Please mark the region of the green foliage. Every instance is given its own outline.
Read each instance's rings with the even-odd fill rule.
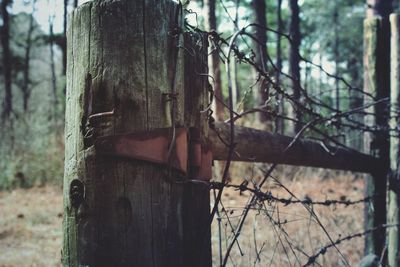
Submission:
[[[10,33],[11,39],[13,82],[13,103],[14,109],[11,119],[2,123],[0,127],[0,137],[2,141],[0,145],[0,190],[8,190],[18,187],[29,187],[46,183],[52,183],[61,184],[63,172],[63,157],[64,153],[63,142],[63,125],[65,97],[63,91],[65,87],[65,78],[61,71],[61,52],[54,46],[56,53],[55,58],[57,78],[57,90],[58,106],[54,105],[51,83],[50,59],[48,39],[35,20],[32,35],[32,39],[29,66],[25,64],[25,56],[27,45],[27,36],[30,14],[20,13],[11,17]],[[28,87],[30,94],[27,113],[23,108],[23,95],[22,88],[24,81],[23,73],[29,67],[30,78],[29,76]],[[0,97],[3,98],[3,76],[0,75]]]
[[[60,153],[63,153],[62,148],[53,147],[55,144],[49,144],[48,149],[44,149],[37,151],[29,150],[25,147],[23,148],[24,152],[17,154],[11,154],[5,157],[0,163],[0,167],[3,171],[0,175],[0,190],[10,190],[17,187],[27,188],[32,186],[43,185],[46,183],[61,184],[62,181],[63,159]]]
[[[44,32],[35,20],[33,26],[31,59],[27,67],[25,62],[26,43],[30,14],[25,13],[15,14],[11,13],[11,43],[13,71],[13,99],[14,111],[11,125],[1,127],[0,135],[3,139],[0,145],[0,154],[2,158],[0,162],[0,189],[8,189],[17,186],[29,186],[47,181],[61,181],[63,157],[63,140],[62,136],[65,98],[64,91],[66,81],[61,68],[61,49],[65,44],[62,34],[50,36]],[[301,29],[302,37],[301,54],[306,58],[317,63],[319,57],[325,65],[333,66],[334,61],[338,61],[338,73],[357,88],[362,88],[362,21],[364,17],[364,0],[337,0],[333,1],[305,0],[300,2]],[[238,9],[238,25],[241,27],[254,21],[254,15],[250,0],[241,0],[237,9],[237,0],[216,0],[216,8],[219,34],[228,39],[236,30],[234,20]],[[303,86],[311,96],[328,105],[334,105],[334,80],[316,68],[302,64],[301,80]],[[237,81],[240,98],[238,103],[243,102],[240,110],[252,108],[256,102],[254,98],[256,87],[253,87],[256,77],[254,70],[248,65],[237,61]],[[50,40],[54,43],[57,80],[57,106],[55,103],[51,85],[50,55],[49,50]],[[267,26],[272,29],[277,30],[277,0],[266,0]],[[23,71],[29,66],[30,71],[29,88],[31,93],[29,101],[28,112],[23,111],[22,95]],[[276,63],[278,34],[267,30],[267,50],[272,63]],[[351,105],[351,99],[358,96],[348,90],[344,84],[340,83],[341,110],[347,110]],[[288,61],[289,41],[282,37],[281,44],[283,72],[288,73]],[[252,41],[248,38],[238,38],[237,46],[248,56],[254,54]],[[288,33],[288,25],[290,14],[287,1],[283,1],[282,9],[283,33]],[[202,7],[201,1],[191,1],[187,8],[196,7],[199,28],[204,27],[204,19],[200,11]],[[225,67],[221,65],[223,96],[227,100],[227,81]],[[290,79],[281,74],[281,84],[284,91],[291,94]],[[292,116],[292,108],[287,101],[284,105],[284,116]],[[338,16],[337,24],[338,36],[334,34],[334,14],[336,9]],[[4,97],[4,82],[1,74],[0,79],[0,99]],[[318,108],[318,112],[327,116],[332,112],[324,108]],[[272,78],[276,75],[270,62],[267,67]],[[327,124],[320,128],[329,134],[332,127]],[[339,54],[335,55],[335,40],[336,36]],[[0,75],[3,71],[3,67],[0,63]],[[23,181],[19,178],[22,173],[25,178]],[[334,74],[335,70],[331,68],[329,73]],[[399,1],[395,1],[397,9]],[[222,50],[226,53],[226,45]],[[277,97],[271,94],[271,99]],[[312,119],[305,117],[306,121]]]

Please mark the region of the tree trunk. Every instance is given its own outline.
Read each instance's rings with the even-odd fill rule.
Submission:
[[[400,117],[397,111],[400,109],[400,93],[399,89],[400,83],[400,14],[393,14],[390,16],[391,26],[391,97],[391,109],[390,128],[393,129],[399,129],[400,121]],[[400,224],[400,216],[399,212],[400,202],[400,177],[399,162],[400,156],[399,145],[399,136],[400,132],[396,130],[390,138],[390,166],[391,172],[389,176],[388,207],[388,224]],[[399,243],[400,239],[399,226],[388,228],[388,265],[391,267],[400,265],[400,252]]]
[[[312,70],[310,65],[309,63],[305,63],[304,74],[304,79],[303,83],[304,83],[303,87],[305,91],[307,91],[309,87],[309,84],[311,76],[311,70]],[[311,54],[307,52],[307,55]]]
[[[232,72],[231,70],[232,76],[232,81],[233,79],[232,86],[232,98],[234,110],[237,111],[238,103],[240,103],[240,92],[238,78],[238,69],[236,60],[232,60],[231,62],[232,68]],[[235,16],[234,18],[235,30],[239,30],[239,10],[240,0],[236,0],[235,7]]]
[[[55,69],[54,48],[54,37],[53,26],[54,16],[50,16],[49,19],[49,31],[50,41],[49,45],[50,55],[50,60],[51,80],[51,84],[53,99],[53,118],[55,121],[56,117],[56,114],[55,114],[58,102],[57,93],[57,78]]]
[[[362,69],[359,65],[359,59],[356,57],[352,57],[348,59],[347,66],[352,83],[353,88],[362,88],[362,83],[360,79],[361,78],[359,70]],[[348,143],[349,146],[359,151],[364,151],[363,142],[364,144],[363,138],[363,134],[360,134],[361,131],[357,130],[351,130],[350,135],[350,139]],[[349,94],[350,98],[349,104],[350,110],[359,108],[363,106],[363,94],[357,90],[350,90]],[[355,113],[350,118],[362,124],[364,120],[363,114]]]
[[[292,41],[290,46],[289,61],[289,73],[290,73],[293,92],[293,96],[296,102],[301,103],[301,91],[300,68],[300,58],[299,51],[301,40],[300,31],[299,8],[298,4],[298,0],[290,0],[289,4],[291,12],[290,21],[290,34]],[[294,105],[294,110],[296,118],[298,121],[295,125],[294,132],[299,132],[302,127],[302,111]]]
[[[22,89],[23,99],[23,109],[25,113],[28,111],[28,104],[31,92],[31,89],[29,88],[30,82],[30,56],[32,44],[32,35],[34,28],[34,18],[35,6],[36,0],[32,1],[32,13],[30,14],[28,30],[26,41],[25,54],[24,60],[23,81]]]
[[[392,13],[393,9],[393,0],[367,0],[367,7],[368,5],[367,13],[367,17],[375,16],[379,16],[383,18],[389,19],[389,15]]]
[[[389,97],[390,83],[390,34],[389,15],[392,9],[392,1],[374,0],[375,1],[367,0],[371,7],[367,12],[367,18],[364,24],[365,34],[364,45],[365,49],[364,56],[364,86],[366,91],[374,96],[374,102]],[[382,172],[366,178],[366,195],[376,194],[372,205],[366,206],[366,228],[379,226],[386,223],[386,202],[387,178],[389,167],[389,141],[388,126],[389,110],[386,102],[381,102],[373,107],[371,111],[376,114],[374,118],[365,117],[366,123],[375,125],[381,130],[372,136],[366,135],[365,142],[366,150],[377,156],[382,160],[384,167]],[[381,255],[384,249],[386,241],[386,231],[383,229],[374,232],[371,236],[366,238],[366,253],[373,253],[376,255]],[[384,260],[385,265],[387,261],[385,255]],[[371,99],[366,100],[371,102]]]
[[[203,138],[207,137],[207,114],[200,112],[208,106],[206,67],[207,57],[206,40],[196,36],[185,36],[184,43],[181,33],[172,34],[183,22],[180,6],[172,1],[161,1],[151,0],[141,1],[122,0],[118,1],[94,1],[83,4],[72,13],[67,33],[68,37],[67,89],[64,194],[64,231],[63,266],[211,266],[211,253],[209,221],[209,189],[200,183],[190,183],[195,178],[185,176],[172,168],[150,162],[105,155],[98,149],[99,141],[131,133],[143,133],[142,138],[149,138],[158,128],[195,127],[201,130]],[[186,53],[179,47],[185,47],[195,53]]]
[[[252,4],[253,10],[255,17],[255,23],[260,26],[255,28],[255,36],[258,42],[254,42],[255,63],[263,69],[266,70],[268,61],[267,54],[267,32],[266,28],[267,26],[266,11],[266,7],[265,0],[252,0]],[[257,99],[256,101],[258,106],[265,106],[267,101],[269,97],[269,91],[267,82],[261,77],[258,77],[261,79],[258,83]],[[260,122],[265,124],[271,120],[267,113],[261,112],[257,113],[257,117]],[[271,125],[266,125],[267,129],[271,130]]]
[[[279,86],[281,84],[281,80],[282,62],[282,54],[281,37],[280,33],[284,32],[283,31],[282,10],[282,0],[277,0],[277,35],[277,45],[276,43],[277,48],[277,52],[276,69],[277,67],[275,78],[276,76],[276,82]],[[282,134],[284,133],[284,123],[283,119],[277,116],[275,120],[275,132]],[[284,104],[282,95],[278,95],[277,98],[276,112],[279,114],[283,115],[284,109]]]
[[[324,86],[323,81],[323,75],[325,75],[325,74],[321,68],[319,68],[318,73],[319,73],[318,78],[318,98],[322,100],[324,96],[323,91],[324,93],[323,86]],[[323,58],[322,57],[323,51],[321,41],[320,41],[318,45],[319,62],[319,66],[320,64],[322,67],[322,62]],[[317,105],[316,109],[319,113],[321,111],[321,107]]]
[[[210,67],[212,78],[213,76],[212,82],[215,98],[215,114],[216,119],[220,121],[224,120],[224,107],[223,102],[224,100],[222,92],[221,70],[220,63],[219,52],[218,47],[214,47],[216,48],[211,51]],[[206,31],[217,31],[216,3],[216,0],[204,0],[204,6],[207,10],[206,23]]]
[[[62,49],[62,66],[63,66],[62,70],[62,74],[65,75],[66,75],[66,67],[67,57],[66,44],[66,40],[67,22],[67,9],[69,0],[64,0],[63,11],[63,38],[61,47]]]
[[[338,15],[338,5],[335,1],[334,6],[335,4],[333,17],[334,29],[334,48],[335,68],[335,74],[338,78],[340,74],[339,71],[339,41],[338,22],[339,24]],[[334,97],[336,101],[336,110],[340,111],[340,94],[339,79],[336,78],[335,81],[335,97]]]
[[[334,94],[333,99],[335,99],[335,108],[339,113],[341,110],[340,82],[339,78],[340,76],[339,63],[339,33],[340,23],[338,10],[338,6],[339,4],[337,2],[333,1],[334,7],[333,15],[334,37],[334,42],[333,46],[335,70],[335,90]],[[341,119],[340,116],[337,120],[336,129],[336,137],[338,140],[342,140],[342,142],[346,142],[346,136],[341,130]]]
[[[10,46],[10,29],[9,14],[7,8],[12,1],[10,0],[2,0],[0,6],[0,11],[2,16],[3,24],[1,28],[1,43],[3,50],[3,64],[5,87],[5,98],[3,104],[2,118],[7,119],[9,118],[13,109],[12,102],[12,58]]]
[[[234,111],[237,111],[238,99],[239,98],[238,91],[239,93],[238,75],[237,62],[233,59],[234,60],[230,61],[232,85],[232,104]]]

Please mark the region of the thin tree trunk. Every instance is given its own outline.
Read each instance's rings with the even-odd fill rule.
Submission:
[[[300,31],[299,8],[298,4],[298,0],[290,0],[289,4],[291,12],[290,27],[290,34],[292,41],[290,46],[289,61],[289,71],[290,73],[293,92],[294,100],[301,104],[301,91],[300,68],[300,58],[299,51],[301,40]],[[302,111],[294,106],[295,115],[298,122],[296,123],[294,128],[295,132],[299,132],[302,127]]]
[[[349,74],[353,83],[354,88],[362,88],[362,82],[360,85],[360,75],[359,70],[361,69],[358,63],[359,59],[352,56],[347,63],[347,69],[349,70]],[[350,135],[349,146],[359,151],[363,151],[363,136],[360,131],[352,130]],[[350,93],[350,98],[349,105],[350,109],[355,109],[361,107],[363,104],[363,95],[359,91],[355,90],[350,90],[349,95]],[[362,114],[356,113],[352,115],[352,119],[361,123],[363,123],[364,118]]]
[[[237,103],[241,102],[240,101],[240,93],[238,79],[238,71],[236,59],[231,61],[232,69],[232,78],[233,80],[232,85],[232,89],[233,97],[232,95],[233,105],[235,111],[237,107]],[[234,20],[235,30],[239,30],[239,10],[240,0],[236,0],[235,9],[235,16]]]
[[[310,77],[311,69],[310,64],[306,63],[304,73],[304,90],[306,90],[307,91],[309,87]]]
[[[283,30],[282,11],[282,0],[277,0],[277,32],[278,30],[277,39],[277,54],[276,69],[277,67],[276,74],[276,83],[279,85],[281,82],[282,60],[282,54],[281,37],[280,32],[281,34]],[[275,129],[277,133],[279,133],[283,134],[284,130],[284,121],[280,118],[277,115],[275,123],[276,124]],[[277,98],[278,104],[277,102],[277,107],[276,112],[279,114],[283,115],[284,109],[284,104],[282,95],[278,95]]]
[[[7,8],[12,1],[10,0],[2,0],[0,6],[3,23],[3,25],[1,28],[1,43],[3,50],[3,67],[4,71],[5,91],[5,96],[3,104],[2,118],[7,119],[9,118],[13,109],[12,102],[12,62],[11,57],[12,59],[12,53],[10,47],[10,29],[9,14]]]
[[[334,48],[335,68],[335,74],[338,78],[340,74],[339,72],[339,68],[338,64],[339,58],[339,38],[338,33],[339,35],[338,28],[338,22],[339,24],[338,15],[338,9],[337,4],[335,1],[334,6],[335,4],[333,17],[334,29]],[[339,79],[335,79],[335,90],[336,110],[340,111],[340,96]]]
[[[391,26],[391,84],[391,112],[390,125],[391,129],[397,129],[400,123],[400,118],[398,111],[400,108],[400,92],[399,88],[400,84],[400,14],[393,14],[390,16]],[[391,172],[389,176],[388,205],[388,224],[400,224],[400,215],[399,211],[400,203],[400,165],[399,136],[400,132],[396,130],[390,138],[390,166]],[[399,241],[400,243],[399,226],[388,229],[388,266],[400,266],[400,252]]]
[[[267,60],[267,33],[266,29],[267,25],[266,12],[266,7],[265,0],[252,0],[252,5],[255,16],[255,23],[259,25],[255,30],[255,36],[258,42],[254,42],[254,49],[256,64],[266,70]],[[269,97],[268,85],[265,80],[261,77],[258,85],[257,98],[257,102],[258,106],[264,106]],[[267,113],[261,112],[263,113],[257,113],[258,120],[263,123],[269,122],[270,118]],[[269,125],[266,125],[269,130]]]
[[[64,4],[63,9],[64,7],[63,20],[63,32],[62,49],[62,65],[63,63],[62,74],[65,75],[66,75],[66,63],[67,59],[66,44],[66,40],[67,22],[67,9],[69,0],[64,0]],[[65,92],[65,89],[64,90]]]
[[[364,81],[365,90],[374,96],[374,100],[378,101],[382,99],[389,98],[390,86],[390,32],[389,15],[392,11],[392,0],[366,0],[370,7],[367,11],[367,18],[364,24],[365,30],[364,45],[365,49],[364,56],[364,68],[365,72]],[[389,110],[386,102],[382,102],[372,107],[376,117],[372,121],[380,130],[372,136],[366,135],[365,142],[366,150],[379,157],[384,166],[384,170],[366,178],[366,194],[371,195],[376,195],[371,205],[367,205],[365,214],[366,218],[365,223],[367,227],[373,226],[374,227],[386,224],[387,220],[386,207],[387,179],[388,171],[390,167],[389,160],[389,154],[390,146],[389,141],[388,126]],[[382,255],[386,242],[386,231],[383,229],[374,232],[371,236],[366,238],[365,253],[374,253],[377,255]],[[384,253],[383,266],[387,264],[387,253]],[[369,118],[365,118],[369,124]]]
[[[323,99],[323,76],[324,74],[321,68],[319,68],[318,86],[318,95],[319,99]],[[322,54],[322,46],[320,41],[318,48],[319,58],[319,65],[323,66],[322,65],[322,59],[323,61]],[[318,105],[317,109],[320,110],[320,108]]]
[[[238,73],[237,68],[237,64],[235,60],[232,60],[230,63],[231,70],[232,88],[232,99],[233,109],[236,111],[238,100],[239,96],[238,95],[239,90],[238,89],[238,79],[237,75]]]
[[[215,114],[217,120],[223,120],[224,108],[223,103],[220,102],[224,100],[223,97],[222,90],[221,71],[219,53],[218,48],[211,52],[211,59],[210,66],[211,73],[210,73],[213,77],[213,86],[215,97]],[[216,0],[205,0],[204,5],[207,10],[206,27],[207,31],[217,31],[216,5]]]
[[[53,99],[53,108],[55,112],[58,103],[57,94],[57,80],[55,68],[54,49],[54,40],[53,23],[54,17],[50,16],[49,19],[49,31],[50,47],[49,45],[50,53],[50,62],[51,76],[51,80]]]
[[[74,8],[77,8],[78,4],[78,0],[74,0]]]
[[[30,57],[32,45],[32,35],[34,28],[34,16],[36,0],[32,1],[32,11],[30,15],[28,33],[27,32],[26,45],[24,61],[23,80],[22,90],[23,98],[23,108],[24,112],[28,112],[28,104],[31,92],[31,89],[29,88],[30,82]]]

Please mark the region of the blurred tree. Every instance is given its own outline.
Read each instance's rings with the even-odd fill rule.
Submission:
[[[314,95],[321,101],[336,108],[342,109],[350,107],[360,107],[362,104],[362,95],[359,91],[362,87],[362,76],[363,30],[364,8],[365,2],[362,0],[343,0],[331,1],[324,3],[318,0],[307,0],[303,5],[303,18],[301,22],[301,27],[304,33],[302,37],[303,45],[302,51],[309,49],[308,57],[312,57],[313,53],[317,55],[319,64],[323,64],[325,70],[328,66],[332,66],[333,71],[329,71],[330,74],[345,78],[351,85],[354,90],[346,86],[338,79],[329,78],[321,69],[318,75],[311,78],[318,82],[309,87],[309,93]],[[353,147],[360,147],[361,141],[359,132],[355,132],[348,135],[349,142],[354,143]],[[330,111],[323,108],[317,108],[318,111],[325,114]],[[354,120],[360,114],[351,114]],[[356,119],[362,121],[362,117]]]
[[[36,20],[38,10],[34,8],[35,0],[23,2],[23,9],[29,12],[13,13],[9,8],[9,47],[11,54],[12,74],[12,115],[6,127],[0,127],[0,138],[4,141],[0,143],[0,154],[4,160],[0,161],[0,190],[10,188],[21,185],[18,181],[21,173],[26,179],[26,185],[30,186],[47,181],[56,181],[62,176],[62,157],[54,156],[62,154],[63,148],[62,119],[58,119],[59,123],[55,126],[52,120],[49,120],[49,114],[62,118],[63,109],[57,109],[57,114],[49,113],[49,107],[53,108],[52,79],[52,73],[50,65],[49,34],[43,30]],[[62,54],[58,46],[54,46],[54,62],[57,78],[59,80],[62,67]],[[5,86],[3,82],[4,73],[9,67],[0,66],[1,78],[0,90],[3,95]],[[3,63],[4,53],[1,53],[0,59]],[[18,10],[15,2],[12,11]],[[61,83],[56,85],[61,88]]]
[[[8,119],[13,109],[12,102],[12,56],[10,46],[10,19],[8,9],[12,2],[12,0],[2,0],[0,4],[0,13],[2,18],[1,35],[1,43],[3,51],[3,61],[4,81],[5,95],[3,104],[2,119]]]
[[[340,76],[339,65],[339,36],[338,29],[339,25],[338,16],[338,5],[337,1],[334,1],[333,17],[334,37],[334,43],[333,48],[334,54],[335,70],[335,74],[338,78]],[[336,96],[335,94],[336,102],[336,110],[340,111],[340,94],[339,79],[335,79],[335,90]]]
[[[213,84],[215,97],[218,98],[215,100],[216,108],[216,120],[223,120],[224,109],[223,104],[220,102],[223,101],[222,89],[221,72],[218,46],[214,46],[216,47],[212,47],[211,56],[211,62],[210,73],[213,77]],[[217,28],[216,5],[216,0],[204,0],[204,6],[206,9],[207,18],[205,21],[207,31],[212,31],[217,32]]]
[[[255,17],[255,23],[258,25],[255,30],[255,38],[257,39],[254,43],[254,48],[255,58],[256,64],[266,71],[267,71],[267,64],[268,60],[267,51],[268,48],[267,43],[267,26],[266,9],[266,5],[265,0],[252,0],[252,6]],[[265,79],[261,77],[257,77],[258,80],[257,103],[258,106],[265,106],[269,98],[269,92],[268,85]],[[257,113],[259,122],[266,123],[271,119],[265,111],[261,113]],[[270,124],[268,127],[270,130]]]
[[[291,78],[291,83],[293,91],[293,94],[295,101],[300,102],[301,100],[301,91],[300,68],[300,56],[299,52],[301,41],[300,28],[299,9],[298,0],[289,0],[289,6],[291,11],[290,24],[290,32],[291,42],[289,56],[289,70]],[[295,132],[299,132],[302,127],[302,111],[295,108],[295,114],[297,121],[294,128]]]
[[[284,32],[283,31],[282,10],[282,0],[277,0],[277,30],[276,53],[276,70],[275,74],[276,82],[279,86],[281,83],[282,59],[282,52],[281,37],[280,33]],[[275,120],[275,132],[283,134],[284,130],[284,124],[282,119],[277,116]],[[281,114],[282,115],[284,111],[284,107],[282,99],[282,96],[278,95],[277,98],[276,110],[277,114]]]
[[[232,60],[231,62],[232,72],[232,78],[233,82],[232,82],[233,102],[233,106],[236,111],[237,105],[240,101],[240,91],[238,79],[238,64],[236,60]],[[239,30],[239,14],[240,0],[235,0],[235,14],[233,24],[234,22],[235,27],[235,31]]]
[[[63,36],[61,45],[62,53],[62,66],[63,66],[62,70],[62,74],[65,75],[66,75],[66,65],[67,61],[66,40],[67,24],[68,6],[68,0],[64,0],[63,11]],[[64,93],[65,95],[65,90],[66,88],[64,86]]]
[[[50,60],[51,78],[52,84],[53,102],[53,106],[54,110],[55,110],[58,103],[57,92],[57,79],[55,67],[54,50],[54,33],[53,29],[54,23],[54,15],[50,15],[49,18],[49,38]]]
[[[23,96],[23,108],[24,112],[28,112],[28,104],[31,93],[30,82],[31,84],[30,77],[30,65],[31,53],[33,42],[33,32],[35,27],[34,22],[34,17],[36,0],[32,0],[32,10],[30,15],[29,16],[29,22],[26,40],[25,49],[24,63],[23,76],[23,83],[21,87],[22,92]]]

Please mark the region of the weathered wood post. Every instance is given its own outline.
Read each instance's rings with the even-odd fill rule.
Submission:
[[[390,16],[391,28],[391,92],[390,96],[391,108],[390,129],[399,129],[400,119],[398,112],[400,108],[400,14],[393,14]],[[399,210],[400,196],[399,197],[400,189],[399,162],[399,130],[392,132],[390,139],[390,166],[391,172],[389,177],[388,200],[388,224],[399,224],[400,222]],[[400,239],[398,226],[388,228],[388,264],[390,267],[395,266],[399,266],[400,262],[399,239]]]
[[[373,135],[366,134],[365,140],[366,152],[370,151],[382,161],[382,168],[377,168],[372,174],[366,177],[366,195],[375,195],[374,199],[371,203],[366,205],[365,214],[365,226],[367,229],[386,224],[386,199],[387,177],[389,166],[389,136],[387,132],[388,124],[388,113],[387,102],[381,100],[389,97],[390,83],[390,32],[388,15],[376,13],[374,9],[374,14],[367,17],[364,23],[364,90],[374,98],[366,97],[364,102],[369,103],[376,101],[381,101],[368,111],[376,115],[373,116],[365,116],[366,123],[370,125],[376,125],[379,130]],[[385,248],[386,232],[385,228],[381,228],[366,237],[365,252],[367,254],[373,253],[380,256]]]
[[[62,262],[64,266],[211,266],[210,231],[202,231],[202,237],[196,232],[207,225],[209,217],[209,189],[200,183],[189,183],[194,178],[207,178],[198,173],[203,153],[201,145],[207,137],[207,115],[203,111],[207,106],[206,46],[202,36],[191,36],[182,33],[182,7],[171,0],[118,1],[104,0],[85,3],[71,14],[68,30],[67,99],[65,137],[64,217],[63,227],[64,233]]]

